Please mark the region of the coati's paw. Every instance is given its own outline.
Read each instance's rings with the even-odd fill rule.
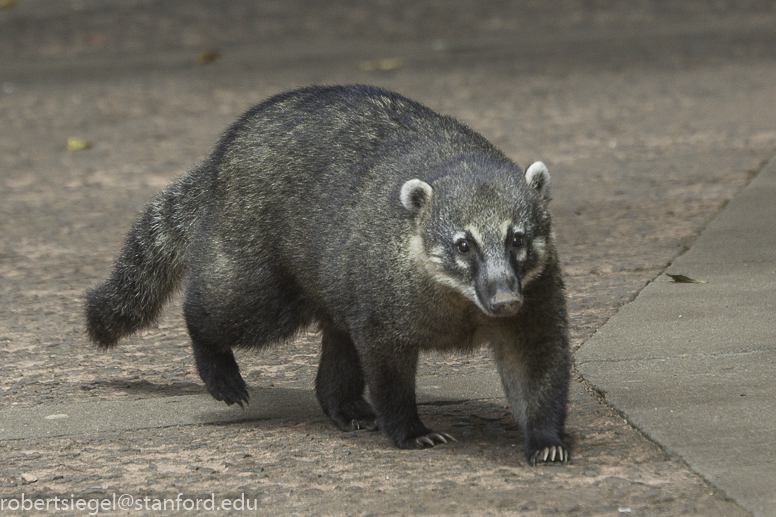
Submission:
[[[237,404],[242,408],[249,403],[249,395],[244,381],[240,378],[240,385],[221,385],[214,389],[210,389],[210,392],[216,400],[223,401],[228,405]]]
[[[376,417],[371,419],[352,419],[347,429],[342,430],[350,431],[363,430],[376,431],[379,429],[376,422]]]
[[[569,452],[563,445],[554,445],[537,450],[529,457],[529,463],[534,466],[541,464],[556,462],[565,463],[569,461]]]
[[[196,343],[194,347],[197,365],[200,375],[207,389],[216,400],[223,401],[228,405],[237,404],[242,407],[248,403],[249,396],[246,384],[241,375],[237,364],[231,351],[225,352],[213,352],[202,347],[197,348]]]
[[[415,438],[414,440],[415,448],[420,448],[433,447],[438,444],[448,444],[446,443],[457,441],[454,437],[449,434],[445,433],[429,432],[429,433]]]
[[[242,408],[249,403],[249,395],[246,384],[241,376],[238,372],[234,372],[230,375],[217,375],[210,379],[210,382],[206,382],[207,389],[216,400],[223,401],[228,405],[237,404]]]
[[[378,430],[377,421],[377,417],[371,406],[364,400],[363,399],[344,405],[340,408],[328,411],[328,415],[335,425],[342,431],[352,431],[364,429],[374,431]]]

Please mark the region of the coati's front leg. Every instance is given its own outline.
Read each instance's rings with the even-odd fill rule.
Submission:
[[[533,465],[548,462],[566,462],[569,458],[569,449],[563,438],[563,430],[565,421],[570,367],[570,358],[565,341],[564,336],[534,336],[534,341],[530,343],[501,342],[494,346],[497,366],[510,407],[516,421],[524,433],[526,459]]]
[[[322,408],[339,429],[346,431],[365,429],[374,429],[376,425],[376,416],[372,408],[364,398],[365,381],[358,354],[350,338],[347,334],[329,326],[324,326],[322,333],[322,352],[315,384],[317,397]]]
[[[377,412],[379,428],[394,441],[397,446],[406,449],[430,447],[456,439],[446,433],[435,432],[427,428],[421,421],[417,412],[415,388],[415,379],[419,351],[413,347],[402,348],[374,341],[370,343],[368,350],[361,356],[370,392],[370,398]]]

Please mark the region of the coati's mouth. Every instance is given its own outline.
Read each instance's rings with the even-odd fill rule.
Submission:
[[[523,298],[521,294],[510,289],[499,286],[495,289],[495,293],[483,300],[483,297],[478,295],[478,303],[477,304],[486,315],[492,317],[510,317],[516,315],[519,311],[523,303]]]

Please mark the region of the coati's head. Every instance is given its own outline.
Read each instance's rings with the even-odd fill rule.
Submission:
[[[433,172],[429,183],[416,178],[408,181],[401,187],[400,200],[416,221],[416,232],[410,240],[410,251],[435,280],[457,291],[470,300],[488,316],[503,317],[516,315],[523,303],[523,289],[542,274],[552,245],[550,217],[548,211],[550,175],[543,162],[535,162],[523,173],[512,163],[483,158],[467,157],[445,165],[435,180]]]

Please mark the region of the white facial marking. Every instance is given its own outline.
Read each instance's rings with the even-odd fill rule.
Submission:
[[[481,305],[477,297],[476,292],[473,286],[463,282],[445,272],[442,266],[445,249],[440,246],[433,248],[431,257],[426,254],[422,237],[418,235],[413,235],[410,239],[408,249],[410,256],[428,272],[435,281],[439,283],[455,290],[474,303],[484,312],[488,312]],[[463,261],[462,267],[468,267],[468,264],[462,259],[457,259]],[[441,255],[438,257],[434,256],[437,252]],[[460,234],[466,236],[461,231]]]
[[[432,262],[439,264],[444,264],[444,259],[446,252],[445,248],[441,246],[435,246],[430,252],[428,259]]]
[[[540,260],[543,260],[544,255],[546,251],[546,240],[543,236],[539,236],[534,239],[532,244]]]
[[[423,240],[420,235],[414,235],[410,238],[408,250],[411,257],[422,262],[426,257],[425,248],[424,250]]]
[[[546,261],[546,250],[547,244],[545,238],[540,236],[535,238],[532,244],[537,255],[537,262],[531,269],[525,272],[522,281],[524,286],[528,284],[540,276],[543,272]]]
[[[512,222],[508,220],[501,223],[500,228],[500,234],[502,238],[502,241],[505,241],[509,233]]]
[[[468,284],[462,282],[456,278],[448,275],[441,271],[432,271],[432,278],[438,283],[454,289],[466,298],[476,304],[478,308],[487,314],[487,311],[481,304],[476,294],[474,287]]]
[[[482,236],[479,231],[478,228],[471,225],[468,225],[463,228],[472,236],[476,243],[482,245],[484,242]]]

